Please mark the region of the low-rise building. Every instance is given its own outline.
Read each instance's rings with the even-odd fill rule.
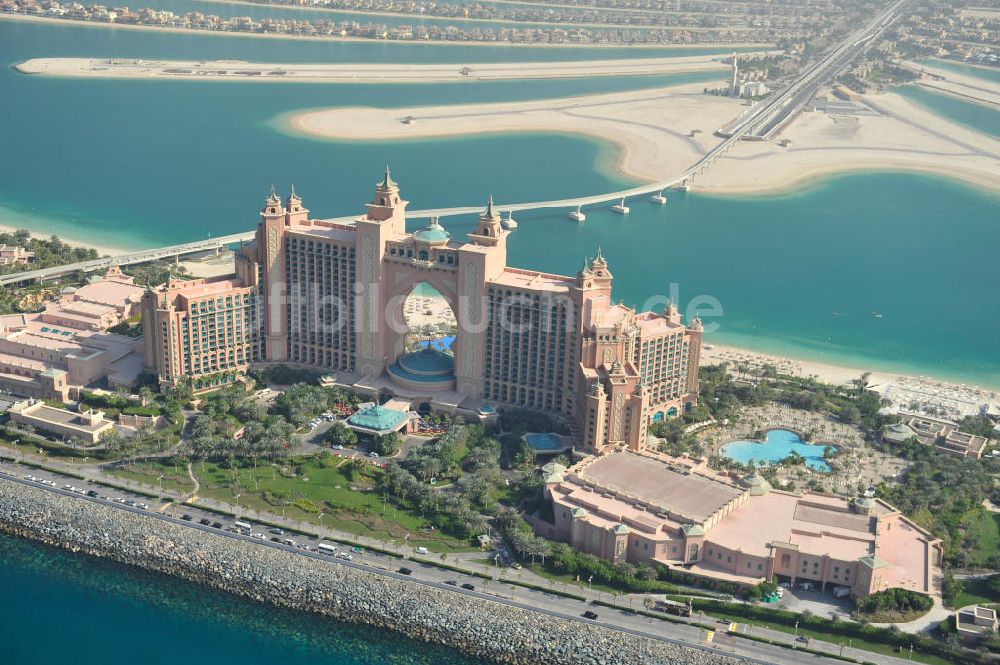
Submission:
[[[8,411],[11,421],[18,424],[27,425],[65,439],[78,439],[86,443],[95,444],[99,441],[101,435],[114,427],[114,422],[105,419],[103,412],[90,410],[81,414],[49,406],[43,402],[35,400],[27,400],[14,405]]]
[[[363,436],[381,436],[398,432],[410,433],[415,430],[419,418],[417,414],[408,410],[370,403],[360,405],[360,409],[344,421],[346,426]]]
[[[0,316],[0,389],[22,396],[66,401],[73,389],[105,381],[112,387],[133,385],[142,367],[141,343],[133,338],[107,332],[108,328],[132,317],[143,289],[132,284],[132,280],[113,267],[105,277],[78,289],[63,292],[59,300],[48,302],[42,312]]]
[[[20,264],[26,264],[34,260],[35,253],[19,246],[13,245],[0,244],[0,266],[4,266]]]
[[[809,582],[819,588],[848,587],[856,598],[895,586],[933,595],[938,594],[942,543],[881,500],[867,498],[853,499],[813,492],[798,494],[773,489],[757,473],[738,482],[700,465],[680,465],[672,458],[648,452],[618,450],[588,458],[565,470],[555,468],[546,476],[546,495],[553,501],[553,524],[534,522],[542,535],[569,542],[574,548],[619,563],[654,563],[702,577],[749,586],[775,577],[792,583]]]
[[[902,414],[902,423],[887,426],[883,431],[882,440],[891,443],[900,444],[913,439],[924,445],[934,446],[940,452],[960,457],[981,458],[989,440],[985,437],[959,431],[956,423],[947,420],[918,415]]]
[[[956,630],[960,637],[967,640],[976,640],[987,637],[998,631],[998,621],[996,609],[975,605],[962,608],[956,611],[955,616]]]

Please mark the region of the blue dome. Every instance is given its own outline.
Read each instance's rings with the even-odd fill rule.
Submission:
[[[413,238],[416,240],[431,243],[442,243],[447,242],[450,238],[450,234],[441,226],[436,218],[432,218],[428,226],[413,233]]]

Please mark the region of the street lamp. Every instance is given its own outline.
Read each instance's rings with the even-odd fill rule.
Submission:
[[[798,632],[799,623],[797,620],[795,623],[795,630],[794,634],[796,638],[798,635],[797,630]]]

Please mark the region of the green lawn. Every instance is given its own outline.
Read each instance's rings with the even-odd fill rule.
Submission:
[[[187,474],[186,463],[175,462],[171,459],[160,460],[143,462],[123,468],[108,469],[109,474],[118,478],[137,482],[156,487],[160,484],[159,476],[163,475],[162,484],[163,489],[186,493],[192,492],[194,486]]]
[[[559,584],[568,585],[564,588],[569,589],[575,588],[588,589],[588,584],[585,576],[578,582],[573,575],[555,573],[538,563],[534,564],[526,563],[524,565],[525,569],[530,570],[540,576],[553,581],[557,582],[557,589]],[[620,589],[596,582],[590,586],[593,590],[612,594],[618,594],[623,592]]]
[[[958,595],[950,606],[956,609],[974,604],[1000,603],[1000,593],[993,592],[988,588],[987,580],[977,579],[972,579],[968,580],[963,580],[963,589],[962,593]]]
[[[22,453],[37,454],[40,448],[46,456],[66,463],[80,463],[87,457],[89,462],[102,461],[104,453],[99,451],[87,451],[76,449],[70,446],[42,439],[31,438],[26,440],[25,437],[12,437],[5,434],[0,436],[0,446],[9,450],[15,450]],[[12,443],[12,438],[20,441],[16,446]]]
[[[960,528],[965,532],[965,543],[969,552],[969,565],[979,567],[989,567],[990,561],[1000,549],[1000,514],[990,512],[978,507],[965,514],[960,523]]]
[[[331,458],[325,463],[316,457],[296,457],[274,465],[262,463],[256,467],[226,469],[217,463],[196,463],[194,470],[202,485],[198,495],[236,504],[235,489],[241,494],[238,502],[241,507],[281,515],[287,518],[389,541],[403,542],[408,534],[408,543],[441,553],[475,550],[470,544],[439,533],[421,532],[431,524],[417,513],[399,508],[383,500],[374,487],[375,476],[382,471],[374,467],[351,480],[339,458]]]

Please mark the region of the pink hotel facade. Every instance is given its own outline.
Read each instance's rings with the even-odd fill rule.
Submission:
[[[593,452],[616,446],[643,449],[650,421],[680,414],[696,401],[702,323],[696,318],[686,325],[673,305],[659,313],[639,312],[611,301],[613,275],[600,252],[571,277],[507,266],[508,231],[490,201],[466,241],[455,240],[436,222],[409,234],[405,229],[405,201],[387,169],[365,214],[349,222],[314,220],[294,191],[282,202],[273,191],[264,204],[255,240],[238,250],[234,276],[171,283],[148,293],[143,304],[147,364],[165,382],[244,371],[252,363],[284,363],[319,368],[334,374],[336,382],[368,394],[429,402],[434,409],[476,416],[499,406],[517,406],[558,414],[571,423],[584,451]],[[455,313],[458,325],[451,353],[407,352],[403,302],[416,284],[427,282],[442,294]]]
[[[847,587],[854,598],[889,588],[904,588],[932,595],[940,594],[942,542],[882,501],[863,497],[854,499],[812,492],[800,494],[772,489],[757,473],[739,481],[684,458],[618,449],[584,459],[568,469],[555,465],[547,467],[546,494],[552,500],[554,523],[534,520],[536,530],[544,536],[568,542],[575,548],[616,562],[654,563],[702,577],[748,586],[767,580],[811,583],[817,588]]]

